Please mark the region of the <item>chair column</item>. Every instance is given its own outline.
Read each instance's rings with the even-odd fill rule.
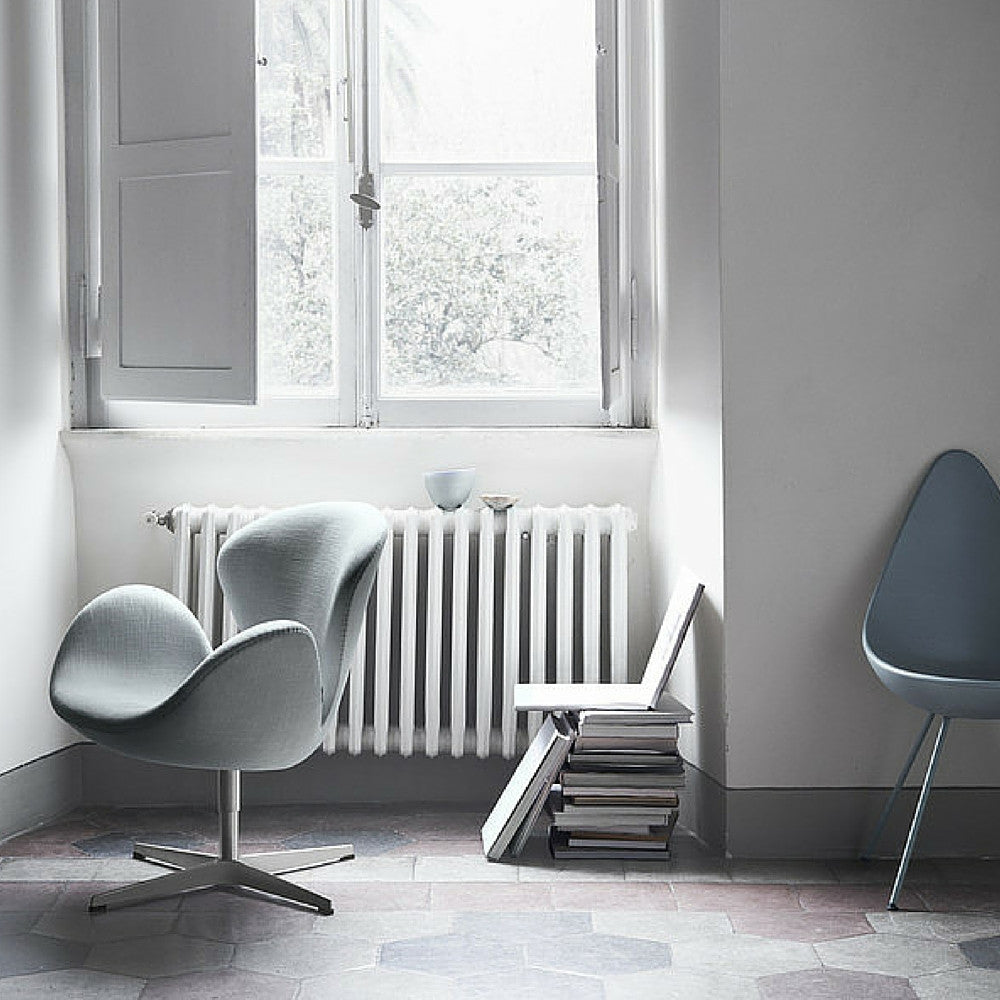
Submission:
[[[225,861],[238,861],[239,814],[240,808],[240,784],[241,772],[237,770],[219,770],[218,775],[219,841],[219,859]]]

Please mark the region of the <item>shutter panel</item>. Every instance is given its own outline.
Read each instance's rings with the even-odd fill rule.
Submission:
[[[100,0],[102,344],[102,393],[112,399],[226,402],[254,402],[256,391],[255,217],[255,0]]]

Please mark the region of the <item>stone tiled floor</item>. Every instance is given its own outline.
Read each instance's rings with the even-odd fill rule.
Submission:
[[[214,817],[205,810],[114,810],[80,813],[0,846],[0,999],[38,998],[140,1000],[423,1000],[531,1000],[571,992],[576,1000],[967,1000],[1000,998],[1000,862],[921,861],[914,865],[900,913],[884,911],[891,864],[726,861],[702,851],[691,838],[678,837],[670,866],[638,863],[555,864],[538,841],[517,864],[490,865],[481,856],[478,813],[298,808],[250,809],[244,817],[243,846],[247,851],[353,841],[358,859],[297,876],[333,898],[336,912],[329,917],[235,893],[204,893],[99,915],[86,913],[90,893],[158,871],[129,858],[135,837],[197,849],[212,847]]]

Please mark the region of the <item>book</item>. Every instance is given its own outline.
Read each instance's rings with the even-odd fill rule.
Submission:
[[[568,804],[579,806],[640,806],[662,808],[676,808],[679,802],[679,797],[676,791],[654,790],[638,790],[634,793],[621,793],[595,794],[593,790],[587,789],[585,793],[563,796]]]
[[[572,794],[574,790],[581,788],[608,788],[617,790],[624,787],[631,789],[642,788],[671,788],[683,786],[685,779],[683,771],[672,773],[660,773],[637,770],[626,775],[612,771],[590,772],[578,772],[563,770],[561,780],[564,795]]]
[[[561,716],[548,716],[536,734],[484,824],[481,831],[483,847],[488,859],[496,862],[504,855],[530,816],[532,825],[546,799],[551,786],[568,755],[573,738],[573,731]],[[526,835],[518,840],[522,848]]]
[[[663,694],[655,709],[608,709],[591,706],[580,710],[580,723],[589,722],[599,724],[635,726],[687,723],[693,719],[693,712],[670,694]]]
[[[625,751],[652,750],[663,753],[675,752],[677,748],[677,739],[635,736],[631,737],[607,737],[595,735],[576,737],[576,751],[613,751],[620,750]]]
[[[677,724],[644,726],[616,725],[581,721],[578,728],[579,737],[599,737],[607,739],[620,738],[665,741],[676,741],[679,734]]]
[[[598,768],[606,767],[621,768],[667,769],[684,766],[679,754],[647,750],[614,751],[579,750],[574,747],[569,754],[567,767]]]
[[[582,845],[578,844],[571,845],[567,831],[553,828],[550,832],[549,839],[550,854],[557,860],[577,859],[608,860],[668,860],[670,856],[668,841],[662,841],[653,847],[639,846],[635,844],[616,844],[609,846],[601,844]]]

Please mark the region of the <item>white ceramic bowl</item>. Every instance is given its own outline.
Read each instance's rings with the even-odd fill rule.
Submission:
[[[475,478],[475,468],[467,468],[426,472],[424,475],[425,487],[430,498],[440,509],[447,511],[452,511],[462,506],[470,496]]]

